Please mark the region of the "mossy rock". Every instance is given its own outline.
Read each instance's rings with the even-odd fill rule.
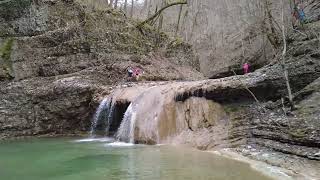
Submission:
[[[1,0],[0,3],[0,17],[5,19],[6,20],[10,20],[21,17],[23,14],[24,10],[31,6],[32,1],[30,0],[4,0],[6,1]]]
[[[306,137],[307,133],[307,130],[305,129],[295,129],[293,128],[288,130],[288,134],[289,134],[294,138],[300,139]]]
[[[1,60],[0,63],[0,67],[2,72],[0,76],[5,76],[1,78],[10,79],[14,77],[14,76],[11,58],[12,51],[13,49],[14,39],[12,38],[8,38],[8,40],[7,38],[1,47],[0,45],[0,56]]]
[[[226,113],[227,112],[229,114],[233,113],[238,112],[243,109],[237,104],[231,104],[229,105],[224,105],[224,109]]]

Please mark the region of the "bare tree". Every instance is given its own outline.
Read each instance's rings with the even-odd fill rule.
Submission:
[[[285,31],[284,13],[284,0],[282,0],[282,10],[281,14],[282,18],[282,30],[283,48],[282,56],[281,60],[282,60],[281,62],[284,73],[284,75],[286,83],[288,94],[289,101],[291,109],[293,110],[295,107],[294,105],[292,93],[290,85],[288,72],[285,60],[287,49],[287,45]]]
[[[159,20],[158,28],[158,32],[160,32],[161,28],[162,30],[163,22],[163,14],[162,13],[158,16],[160,17]],[[166,0],[162,0],[161,3],[161,8],[165,7],[166,5]]]
[[[148,8],[147,7],[149,3],[149,0],[144,0],[144,8]]]
[[[114,5],[115,10],[118,6],[118,0],[115,0]]]
[[[182,10],[183,10],[183,6],[181,3],[179,10],[179,12],[177,24],[175,34],[176,38],[177,36],[179,31],[179,27],[181,18]]]
[[[149,0],[149,2],[147,8],[147,17],[150,17],[151,12],[151,8],[152,4],[151,0]]]
[[[131,9],[130,16],[133,17],[134,4],[134,0],[131,0]]]
[[[270,0],[265,0],[265,21],[263,24],[265,31],[265,32],[267,35],[269,41],[273,46],[273,47],[277,49],[281,43],[280,42],[278,33],[279,34],[276,28],[276,24],[279,28],[279,30],[281,29],[277,23],[272,15],[272,11],[271,4]]]
[[[144,4],[142,10],[141,8],[140,14],[143,14],[143,12],[146,12],[147,8],[149,3],[148,0],[144,0]]]
[[[113,7],[113,0],[110,0],[109,2],[109,6],[112,7]]]
[[[176,5],[187,4],[187,0],[181,0],[183,1],[172,2],[174,3],[167,4],[160,9],[161,10],[156,10],[155,14],[148,18],[144,21],[137,25],[139,26],[136,27],[140,28],[146,24],[148,24],[158,18],[162,13],[162,12],[168,8]]]
[[[128,0],[125,0],[124,5],[124,11],[126,15],[127,13],[127,8]]]

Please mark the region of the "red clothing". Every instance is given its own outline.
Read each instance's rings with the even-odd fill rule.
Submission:
[[[135,68],[133,71],[133,75],[136,77],[142,74],[142,70],[139,68]]]

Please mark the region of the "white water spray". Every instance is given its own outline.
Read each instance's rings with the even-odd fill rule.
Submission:
[[[134,131],[136,115],[133,109],[133,107],[132,102],[127,109],[124,116],[121,124],[119,128],[116,136],[118,140],[127,142],[132,143],[134,143]]]
[[[96,129],[100,121],[101,121],[106,124],[106,128],[105,131],[108,132],[109,130],[110,125],[112,120],[114,109],[114,104],[111,97],[106,97],[108,98],[103,99],[103,101],[102,101],[97,109],[92,122],[90,133],[91,136],[93,136]]]

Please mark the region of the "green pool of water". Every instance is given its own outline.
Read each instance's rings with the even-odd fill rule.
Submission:
[[[6,141],[0,142],[0,179],[3,180],[155,180],[159,179],[166,180],[212,180],[265,180],[270,179],[258,172],[251,169],[247,164],[223,158],[215,155],[194,150],[168,146],[113,146],[107,142],[78,142],[73,139],[67,138],[45,138],[43,139],[31,139],[15,141]]]

